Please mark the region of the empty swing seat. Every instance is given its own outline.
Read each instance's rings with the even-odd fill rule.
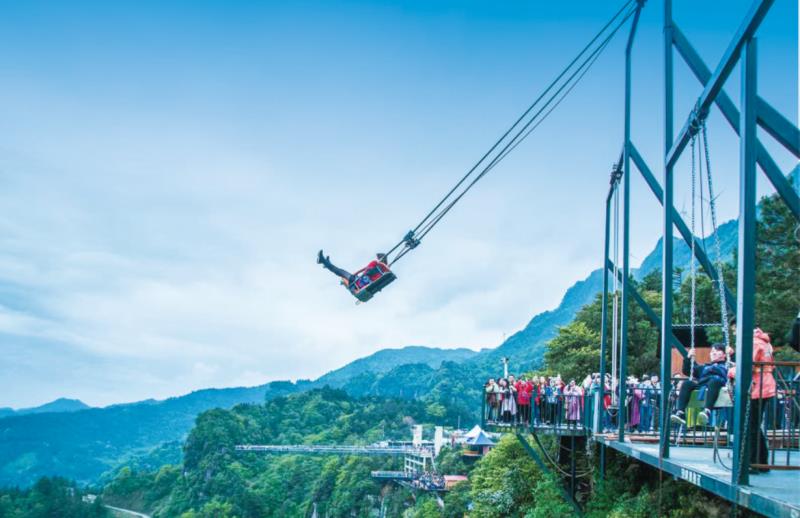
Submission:
[[[348,289],[354,297],[355,297],[361,302],[366,302],[396,279],[396,275],[388,268],[379,270],[380,276],[372,281],[369,275],[364,275],[359,279],[349,285]]]

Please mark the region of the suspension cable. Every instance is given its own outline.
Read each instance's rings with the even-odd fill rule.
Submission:
[[[535,123],[539,124],[545,119],[539,117],[558,97],[565,89],[576,84],[594,62],[599,55],[618,31],[636,10],[636,8],[632,8],[604,40],[581,64],[536,113],[503,148],[489,164],[443,209],[430,221],[420,233],[416,240],[421,240],[452,208],[469,190],[504,158],[508,155],[512,148],[526,138],[535,127],[530,127]],[[545,116],[549,115],[552,109]]]
[[[389,250],[388,255],[403,247],[397,255],[389,261],[390,266],[418,245],[420,241],[475,184],[501,161],[543,121],[563,100],[582,78],[621,27],[639,7],[628,8],[637,0],[627,0],[622,6],[589,42],[558,75],[537,98],[510,127],[468,171],[404,239]],[[540,103],[546,99],[542,107],[534,114],[481,171],[455,198],[445,205],[458,190],[478,169],[508,138]],[[615,22],[619,22],[599,45],[590,51],[595,44]],[[552,95],[548,95],[575,66],[580,61],[578,66]],[[625,13],[621,21],[617,20]]]
[[[414,229],[415,234],[422,226],[466,180],[480,165],[505,139],[533,109],[592,45],[613,22],[634,0],[628,0],[591,40],[559,74],[536,99],[511,126],[469,170],[459,181],[437,204],[422,220]]]

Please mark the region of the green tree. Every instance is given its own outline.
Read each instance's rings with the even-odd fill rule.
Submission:
[[[498,443],[480,462],[471,474],[471,489],[470,494],[474,507],[475,515],[487,518],[524,515],[527,511],[533,508],[533,483],[541,475],[537,467],[513,435],[505,435]]]

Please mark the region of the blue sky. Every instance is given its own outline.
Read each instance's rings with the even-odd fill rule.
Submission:
[[[619,152],[622,135],[623,37],[615,40],[581,84],[550,118],[450,214],[421,247],[397,266],[399,281],[369,304],[359,306],[312,260],[320,247],[345,267],[355,268],[400,238],[485,150],[618,7],[618,2],[312,2],[150,1],[4,2],[0,22],[0,261],[0,406],[30,406],[64,395],[97,405],[174,395],[203,387],[259,384],[272,379],[313,377],[380,348],[414,345],[493,347],[539,312],[556,306],[565,289],[601,263],[602,206],[610,167]],[[650,0],[644,10],[634,55],[634,132],[639,148],[657,172],[662,150],[661,1]],[[759,93],[797,123],[797,2],[778,0],[759,33]],[[742,0],[675,2],[675,19],[710,65],[717,62],[750,3]],[[715,111],[709,121],[722,220],[736,216],[737,141]],[[638,177],[633,182],[632,262],[638,263],[656,242],[661,213]],[[678,120],[682,120],[701,89],[681,64],[676,68]],[[680,164],[678,206],[687,207],[688,165]],[[784,151],[769,145],[786,172],[795,164]],[[725,89],[738,99],[738,69]]]

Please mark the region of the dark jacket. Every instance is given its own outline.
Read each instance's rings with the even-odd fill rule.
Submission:
[[[719,381],[723,384],[727,382],[727,375],[728,371],[724,359],[722,361],[704,364],[695,364],[692,376],[699,385],[704,385],[713,380]],[[691,362],[690,358],[684,358],[682,371],[684,375],[690,376]]]

